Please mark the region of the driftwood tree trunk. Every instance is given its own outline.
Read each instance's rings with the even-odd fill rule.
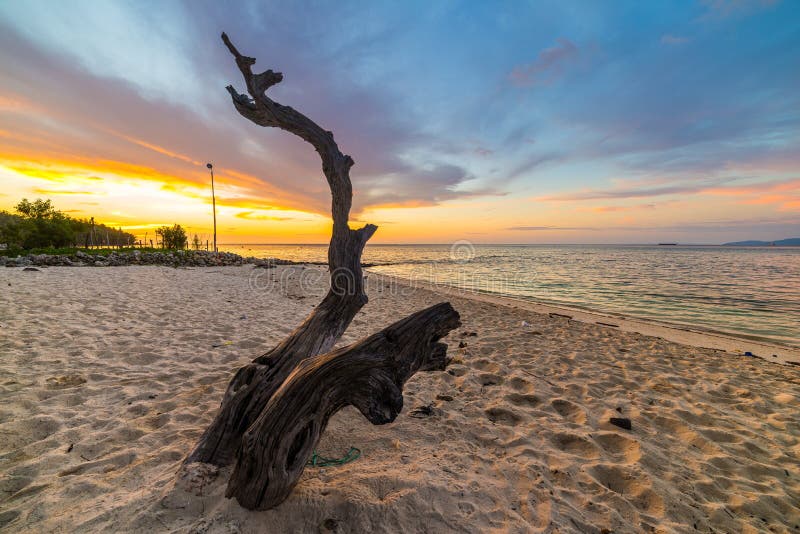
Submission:
[[[444,369],[446,345],[437,342],[440,338],[459,325],[458,315],[448,303],[443,303],[414,314],[363,340],[347,347],[302,361],[278,390],[253,424],[245,433],[235,468],[229,480],[226,496],[236,498],[245,508],[268,509],[281,503],[293,489],[332,415],[345,405],[354,405],[372,424],[379,425],[394,421],[403,406],[402,390],[406,380],[421,368]]]
[[[417,313],[349,347],[329,352],[358,312],[367,302],[361,266],[361,257],[365,244],[378,228],[370,224],[355,230],[349,227],[348,221],[352,200],[352,189],[349,172],[355,161],[340,151],[331,132],[323,129],[300,112],[275,102],[265,95],[268,88],[282,81],[282,74],[270,70],[257,74],[252,73],[254,58],[243,56],[223,32],[222,39],[233,56],[244,78],[249,96],[240,94],[231,86],[227,87],[237,111],[248,120],[265,127],[276,127],[295,134],[312,145],[322,159],[322,169],[331,190],[333,227],[328,253],[330,290],[321,302],[297,329],[276,347],[239,370],[229,384],[218,413],[184,463],[200,462],[223,466],[237,461],[226,492],[246,507],[264,509],[275,506],[288,496],[298,479],[330,416],[346,404],[355,405],[374,425],[393,421],[402,407],[402,386],[417,370],[444,369],[446,346],[436,341],[460,324],[458,313],[445,303]]]

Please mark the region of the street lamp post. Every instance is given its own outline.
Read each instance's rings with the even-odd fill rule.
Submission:
[[[215,255],[217,252],[217,241],[216,218],[215,193],[214,188],[214,181],[213,166],[211,163],[207,163],[207,167],[210,171],[211,175],[212,197],[213,217],[213,239],[214,249]]]

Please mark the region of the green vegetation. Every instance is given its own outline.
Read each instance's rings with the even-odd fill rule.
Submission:
[[[24,198],[15,207],[16,214],[0,210],[0,244],[6,245],[6,254],[22,251],[45,250],[52,254],[52,249],[81,246],[85,247],[94,246],[130,246],[134,244],[134,236],[129,233],[100,224],[95,223],[93,219],[76,219],[54,208],[50,200],[38,199],[32,202]]]
[[[47,254],[72,255],[79,249],[91,254],[106,255],[114,251],[125,251],[138,250],[145,252],[186,249],[188,244],[187,232],[179,225],[163,226],[155,230],[157,241],[161,245],[160,249],[135,247],[135,235],[95,222],[94,218],[86,219],[76,219],[56,209],[49,200],[38,199],[32,202],[23,198],[15,207],[15,214],[0,210],[0,256],[15,256],[21,253],[30,254]],[[196,234],[194,240],[194,249],[200,249],[201,243]]]
[[[186,232],[180,225],[176,224],[171,227],[165,226],[160,227],[155,231],[156,235],[161,237],[162,247],[169,249],[183,249],[187,247],[188,240]]]

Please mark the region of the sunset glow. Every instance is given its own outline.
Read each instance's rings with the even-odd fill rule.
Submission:
[[[255,127],[237,115],[224,88],[228,82],[241,89],[241,78],[218,38],[222,29],[236,36],[245,52],[259,57],[258,67],[283,71],[285,79],[269,93],[277,100],[301,110],[334,133],[341,149],[355,159],[353,225],[370,222],[380,226],[373,243],[446,243],[461,239],[487,243],[645,243],[663,241],[718,243],[739,239],[774,239],[800,234],[800,34],[796,31],[800,5],[793,2],[688,2],[644,8],[640,3],[585,4],[576,20],[558,2],[525,10],[494,5],[455,5],[421,13],[413,4],[322,6],[300,26],[291,22],[305,7],[271,9],[257,2],[229,9],[211,2],[162,4],[73,2],[67,3],[9,2],[0,4],[0,209],[11,210],[20,198],[48,198],[72,216],[94,218],[142,237],[157,226],[178,222],[205,240],[211,233],[211,194],[206,161],[214,162],[220,243],[322,243],[328,239],[330,194],[313,149],[287,133]],[[334,34],[325,30],[334,10],[344,26]]]

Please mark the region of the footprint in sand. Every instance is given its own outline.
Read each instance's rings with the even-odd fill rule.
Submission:
[[[522,421],[521,417],[514,412],[500,407],[492,407],[484,411],[489,420],[496,423],[508,426],[517,426]]]
[[[490,386],[494,386],[502,384],[504,380],[501,376],[494,374],[486,373],[482,374],[478,377],[478,380],[482,386],[486,387]]]
[[[523,378],[519,377],[514,377],[509,380],[509,385],[516,391],[524,393],[529,393],[533,391],[533,385],[528,381]]]
[[[611,464],[597,464],[589,468],[589,473],[598,483],[614,492],[624,496],[633,496],[641,494],[642,491],[649,488],[649,480],[642,474],[630,468]]]
[[[533,489],[528,495],[526,504],[529,513],[526,514],[531,526],[537,532],[545,531],[551,524],[551,517],[552,513],[551,506],[551,496],[545,491],[541,489]]]
[[[651,482],[647,476],[640,472],[630,468],[611,464],[597,464],[588,469],[589,474],[600,484],[618,495],[628,503],[643,513],[656,518],[664,516],[665,506],[663,498],[653,490]]]
[[[568,420],[578,424],[585,424],[587,419],[585,411],[578,405],[566,399],[555,399],[551,401],[551,405],[558,414]]]
[[[594,440],[607,452],[613,456],[621,458],[627,463],[636,463],[641,457],[641,450],[638,441],[618,433],[603,433],[595,435]]]
[[[533,394],[512,393],[505,396],[505,398],[508,402],[517,406],[533,408],[541,404],[541,399]]]
[[[560,433],[553,436],[551,440],[555,447],[564,452],[586,459],[597,459],[600,455],[600,451],[596,445],[586,438],[575,434],[565,433]]]
[[[470,364],[475,368],[484,371],[495,372],[499,370],[500,368],[499,364],[491,360],[484,358],[479,359],[475,360]]]
[[[714,429],[702,429],[698,431],[705,437],[712,441],[719,443],[740,443],[742,440],[737,436],[731,433],[725,431]]]

